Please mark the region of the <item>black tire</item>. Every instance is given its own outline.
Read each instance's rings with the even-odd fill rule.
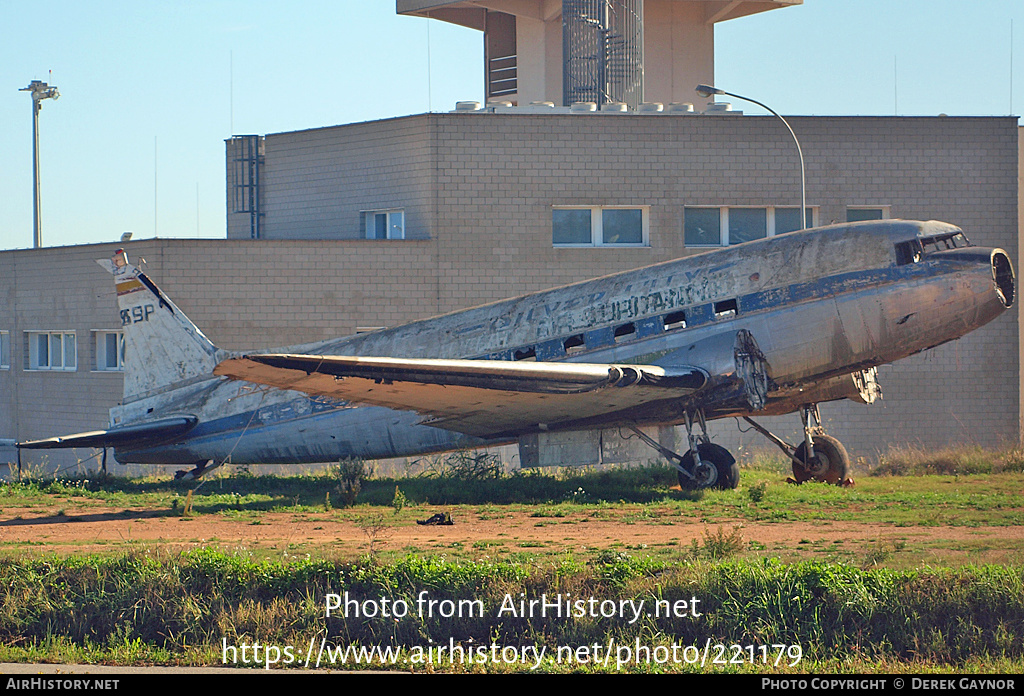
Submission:
[[[682,473],[678,472],[679,485],[682,490],[694,490],[704,488],[733,489],[738,486],[740,474],[739,467],[731,453],[723,447],[712,443],[698,444],[698,454],[701,460],[714,465],[716,474],[713,481],[704,486],[700,485]],[[688,458],[690,454],[683,454],[684,458]]]
[[[841,485],[847,479],[850,464],[849,455],[840,441],[833,437],[826,435],[814,435],[812,439],[814,451],[814,459],[808,468],[793,462],[792,468],[795,480],[799,483],[811,480],[832,484]],[[795,452],[795,458],[805,462],[806,443],[800,443]]]

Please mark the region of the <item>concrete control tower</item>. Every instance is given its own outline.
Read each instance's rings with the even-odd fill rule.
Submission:
[[[507,101],[524,106],[538,101],[569,107],[573,102],[622,103],[635,110],[642,102],[694,102],[694,87],[700,83],[714,84],[714,25],[719,22],[782,7],[802,4],[802,0],[460,0],[441,2],[434,0],[397,0],[398,14],[429,17],[480,30],[484,35],[486,101]]]

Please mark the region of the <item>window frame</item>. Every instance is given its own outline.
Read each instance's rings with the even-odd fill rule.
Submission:
[[[95,329],[91,330],[93,337],[94,359],[93,372],[124,372],[125,346],[125,334],[123,330],[103,329]],[[116,366],[111,368],[106,363],[107,354],[106,337],[112,334],[116,335],[118,348]]]
[[[650,205],[551,205],[551,224],[552,248],[611,248],[615,249],[630,248],[650,248]],[[603,235],[603,214],[604,210],[638,210],[641,214],[641,241],[621,243],[615,242],[604,242]],[[555,230],[554,225],[554,214],[555,210],[590,210],[590,243],[558,243],[554,241]]]
[[[0,330],[0,370],[11,370],[11,355],[10,332],[5,330]]]
[[[78,348],[76,332],[72,330],[30,330],[24,332],[28,343],[28,364],[27,371],[40,372],[77,372],[78,360]],[[47,337],[47,359],[46,364],[39,364],[39,339],[42,335]],[[60,366],[53,366],[54,348],[54,340],[56,336],[60,336],[60,352],[61,362]],[[73,365],[67,365],[67,337],[72,337],[74,342]]]
[[[406,239],[406,216],[404,208],[386,208],[361,211],[361,226],[362,238],[375,241],[394,240],[402,240]],[[383,239],[376,236],[375,224],[377,215],[385,215],[385,229],[386,235]],[[402,220],[399,235],[392,236],[393,226],[392,218],[394,214],[401,214]],[[371,224],[375,226],[371,231]]]
[[[858,222],[877,220],[887,220],[891,219],[891,205],[846,205],[846,223],[851,224]],[[870,211],[881,211],[881,218],[853,221],[849,220],[849,214],[851,210]]]
[[[685,248],[724,248],[737,245],[731,243],[729,237],[729,209],[746,210],[764,210],[766,219],[765,224],[766,233],[764,237],[757,238],[752,241],[788,234],[795,230],[784,232],[776,232],[776,210],[796,210],[799,216],[800,206],[786,205],[761,206],[755,205],[685,205],[684,209],[683,230],[683,242]],[[686,211],[693,209],[714,210],[719,210],[719,244],[689,244],[686,240]],[[819,205],[809,205],[805,207],[811,218],[810,227],[816,227],[819,223]]]

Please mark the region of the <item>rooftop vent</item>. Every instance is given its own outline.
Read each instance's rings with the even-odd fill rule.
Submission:
[[[692,103],[686,103],[674,102],[669,105],[668,110],[671,113],[694,113],[694,107]]]
[[[639,112],[650,113],[654,113],[663,112],[664,108],[663,103],[657,102],[644,102],[639,105],[638,110]]]
[[[595,102],[574,102],[570,108],[572,112],[593,112],[597,110],[597,106]]]
[[[708,105],[705,111],[705,114],[710,114],[714,115],[723,114],[731,114],[742,115],[742,111],[733,111],[731,103],[726,102],[713,102]]]
[[[481,103],[477,101],[458,101],[456,104],[456,111],[462,112],[463,111],[480,111],[482,107]]]

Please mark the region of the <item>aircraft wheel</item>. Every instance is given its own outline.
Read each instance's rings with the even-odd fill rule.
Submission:
[[[739,481],[739,467],[731,453],[723,447],[710,443],[698,444],[698,453],[701,463],[696,474],[696,481],[687,477],[680,471],[678,477],[680,488],[684,490],[690,490],[710,488],[726,489],[737,488]]]
[[[794,477],[798,483],[810,480],[840,485],[847,479],[850,461],[848,454],[841,442],[835,438],[827,435],[814,435],[812,439],[814,451],[814,456],[806,466],[801,466],[794,461],[792,466]],[[796,448],[795,457],[801,461],[805,461],[806,443],[802,443]]]

